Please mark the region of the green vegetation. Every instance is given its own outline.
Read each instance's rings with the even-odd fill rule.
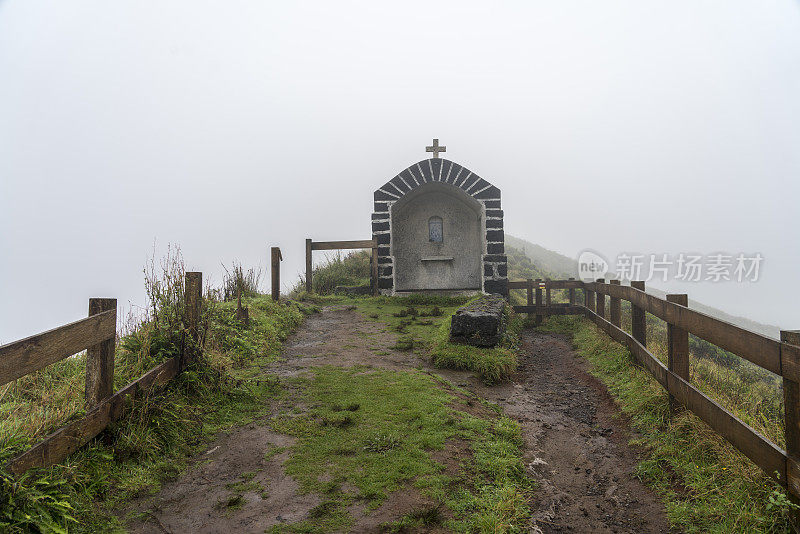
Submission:
[[[778,376],[695,336],[690,334],[690,377],[693,385],[780,447],[784,447],[784,411],[781,381]],[[539,258],[538,263],[517,249],[507,247],[509,259],[509,278],[515,280],[540,277],[532,270],[540,263],[550,265],[567,265],[564,257],[559,258],[543,253],[527,242],[511,238],[509,242],[517,243],[524,246]],[[663,362],[667,362],[667,323],[648,313],[646,317],[647,341],[648,349]],[[622,328],[630,332],[631,308],[628,302],[622,301]],[[566,302],[568,297],[565,290],[553,290],[553,302]],[[516,304],[522,302],[524,292],[512,291],[511,300]],[[577,302],[583,302],[582,290],[576,290]]]
[[[639,466],[639,475],[657,489],[664,497],[670,519],[676,526],[691,532],[782,532],[788,529],[787,514],[791,506],[782,490],[747,459],[688,411],[670,420],[666,393],[642,368],[632,365],[628,351],[601,333],[588,321],[574,317],[552,317],[541,328],[572,334],[577,348],[592,364],[595,373],[609,388],[624,411],[631,416],[633,425],[643,436],[638,442],[647,448],[650,457]],[[777,445],[784,446],[783,400],[779,377],[690,334],[690,378],[695,386]],[[647,313],[646,321],[648,349],[662,361],[667,362],[667,326],[663,320]],[[531,266],[555,265],[560,262],[534,261],[508,246],[510,279],[536,278]],[[622,302],[622,327],[630,332],[630,303]],[[566,291],[553,291],[553,301],[566,302]],[[524,298],[521,292],[512,292],[512,300],[519,302]],[[577,301],[583,302],[582,291],[577,291]],[[514,242],[527,250],[530,244]],[[540,256],[540,251],[532,250],[527,252]]]
[[[271,420],[274,430],[298,437],[298,442],[285,466],[286,471],[298,480],[303,492],[314,492],[324,496],[323,502],[311,511],[312,519],[273,530],[300,532],[325,532],[350,526],[353,521],[347,506],[362,501],[368,509],[378,508],[391,493],[411,482],[432,504],[412,512],[387,528],[394,531],[424,524],[441,524],[460,532],[519,532],[528,513],[526,505],[529,482],[525,479],[520,450],[520,430],[515,423],[484,408],[481,418],[466,412],[475,410],[475,401],[453,390],[445,383],[419,371],[392,372],[363,368],[342,369],[327,367],[314,369],[312,377],[304,381],[304,401],[311,409],[299,416],[282,415]],[[459,442],[466,442],[469,452],[461,455],[462,464],[449,470],[434,458],[435,453]]]
[[[517,367],[517,357],[516,352],[520,333],[524,323],[523,319],[507,307],[505,311],[506,333],[501,344],[493,348],[481,348],[449,342],[451,315],[474,297],[448,297],[417,294],[405,297],[384,297],[340,298],[335,301],[354,305],[367,320],[386,324],[389,331],[400,335],[394,349],[399,350],[411,350],[423,357],[430,357],[433,364],[439,367],[475,371],[487,385],[507,379]]]
[[[690,412],[686,411],[674,417],[669,416],[668,395],[642,367],[634,365],[629,351],[606,336],[587,320],[577,317],[552,317],[545,322],[541,329],[572,335],[576,350],[590,362],[592,373],[606,385],[623,411],[630,417],[631,425],[640,436],[633,442],[646,448],[647,457],[638,467],[637,475],[663,495],[670,521],[676,526],[689,532],[789,532],[788,513],[790,506],[782,489],[751,462]]]
[[[489,348],[479,348],[466,345],[449,343],[450,323],[450,317],[443,321],[435,335],[431,350],[434,365],[438,367],[476,371],[485,383],[492,384],[509,378],[518,366],[517,351],[519,343],[519,336],[524,325],[524,320],[512,311],[510,307],[506,306],[504,313],[506,328],[504,339],[500,346]]]
[[[0,532],[97,532],[118,530],[122,527],[110,511],[128,498],[157,491],[162,482],[179,474],[188,459],[218,432],[263,416],[268,405],[264,402],[281,394],[282,389],[276,378],[263,374],[261,366],[275,359],[283,340],[302,322],[303,312],[312,309],[292,302],[277,304],[262,296],[243,299],[251,309],[248,327],[235,320],[235,302],[219,302],[216,291],[207,293],[202,321],[206,348],[203,359],[189,367],[161,391],[152,391],[135,402],[130,414],[59,465],[31,471],[16,479],[0,469]],[[79,354],[16,381],[0,391],[0,465],[44,435],[83,414],[84,357]],[[122,387],[162,361],[179,353],[183,312],[183,266],[179,251],[171,252],[157,268],[152,261],[146,270],[146,288],[151,301],[146,317],[118,342],[115,358],[115,389]]]
[[[358,251],[343,255],[338,251],[328,255],[323,263],[315,267],[312,272],[312,283],[314,293],[321,295],[331,295],[337,286],[355,286],[370,285],[370,266],[371,256],[368,251]],[[299,297],[305,288],[305,280],[301,278],[291,293],[294,298]]]

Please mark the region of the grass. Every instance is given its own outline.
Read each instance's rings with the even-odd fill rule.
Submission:
[[[646,450],[646,457],[638,466],[636,475],[659,492],[665,502],[668,518],[674,526],[688,532],[791,532],[788,520],[789,504],[782,489],[744,456],[690,412],[686,411],[670,418],[667,393],[645,370],[634,364],[629,351],[598,330],[586,319],[575,317],[552,317],[545,322],[541,329],[570,334],[577,352],[589,361],[592,374],[605,384],[622,410],[630,419],[631,425],[638,436],[633,442]]]
[[[385,527],[389,530],[400,530],[417,524],[435,522],[459,532],[516,532],[528,515],[527,502],[530,485],[525,477],[520,448],[520,431],[515,423],[488,410],[484,419],[463,411],[471,401],[459,396],[440,380],[420,371],[391,372],[360,367],[347,369],[323,367],[314,369],[312,376],[302,382],[305,390],[303,402],[311,408],[300,416],[285,415],[274,418],[271,423],[275,430],[299,438],[284,467],[299,483],[302,492],[312,492],[323,496],[323,502],[311,511],[311,519],[272,529],[276,532],[324,532],[349,528],[355,522],[348,509],[355,503],[363,503],[369,511],[378,508],[392,493],[412,484],[433,502],[435,511],[416,511]],[[432,455],[454,439],[469,442],[470,453],[456,472],[449,472]]]
[[[506,334],[500,346],[492,348],[481,348],[449,342],[450,321],[453,313],[475,297],[448,297],[419,294],[405,297],[378,297],[338,298],[329,301],[354,305],[367,320],[386,324],[389,331],[399,335],[394,350],[412,350],[422,356],[429,357],[435,366],[476,372],[486,384],[492,384],[508,379],[511,373],[515,371],[518,363],[516,353],[520,333],[524,323],[522,317],[515,314],[507,307],[505,311]]]
[[[283,389],[277,378],[264,374],[262,367],[277,358],[283,340],[302,322],[304,314],[313,311],[313,306],[291,302],[275,303],[263,296],[242,299],[251,310],[248,327],[235,320],[235,302],[218,302],[211,291],[205,302],[203,320],[205,356],[160,390],[150,391],[136,402],[130,414],[60,464],[44,469],[37,469],[17,478],[0,469],[0,531],[13,533],[88,532],[114,532],[122,530],[122,523],[112,512],[129,498],[156,492],[162,482],[178,475],[190,456],[201,450],[217,433],[265,415],[269,400],[282,395]],[[21,379],[0,391],[0,464],[70,420],[83,415],[84,357],[78,354]],[[152,262],[146,272],[146,286],[152,302],[147,317],[118,342],[115,357],[115,390],[120,388],[162,361],[179,353],[183,266],[178,253],[163,260],[160,271]]]
[[[490,385],[508,379],[518,366],[518,361],[516,352],[519,342],[519,336],[524,324],[522,317],[514,314],[510,307],[506,306],[504,313],[504,321],[506,325],[506,332],[503,342],[499,346],[491,348],[480,348],[467,345],[450,343],[449,338],[451,317],[444,320],[437,330],[433,343],[432,350],[433,362],[437,367],[476,371],[483,381]]]
[[[343,255],[339,251],[328,255],[323,263],[315,267],[312,272],[312,283],[314,293],[318,295],[331,295],[337,286],[358,286],[369,285],[371,276],[370,267],[371,255],[369,251],[356,251]],[[301,278],[291,292],[292,298],[299,298],[305,286],[305,279]]]
[[[17,479],[0,470],[0,532],[122,532],[123,522],[113,514],[130,498],[156,493],[163,482],[178,476],[192,456],[219,432],[264,417],[270,401],[286,394],[282,383],[264,370],[278,358],[282,342],[320,303],[347,302],[358,307],[370,320],[383,321],[406,342],[406,350],[439,356],[439,364],[477,371],[489,382],[503,378],[515,365],[512,346],[490,351],[448,344],[449,315],[468,299],[440,297],[376,298],[359,299],[299,294],[302,300],[277,303],[257,294],[258,275],[235,265],[221,291],[207,291],[202,324],[204,356],[167,385],[138,399],[130,414],[57,466],[34,470]],[[308,522],[292,526],[292,530],[313,531],[351,524],[347,505],[360,501],[375,509],[394,491],[412,484],[436,506],[412,511],[385,528],[398,531],[420,525],[441,524],[457,531],[516,532],[529,514],[527,503],[531,487],[522,465],[520,432],[515,423],[487,409],[475,416],[474,402],[442,381],[418,371],[396,372],[323,368],[303,383],[312,407],[307,413],[295,406],[294,416],[272,421],[276,427],[299,438],[285,466],[306,491],[322,492],[325,497]],[[0,392],[0,463],[29,446],[46,434],[83,414],[84,358],[79,354],[17,381]],[[174,251],[157,267],[152,261],[146,270],[146,289],[151,301],[148,314],[117,343],[115,390],[180,351],[184,270],[179,251]],[[315,278],[315,287],[327,292],[337,285],[361,283],[366,259],[357,254],[329,261]],[[469,444],[464,463],[450,473],[433,455],[458,440]],[[244,474],[221,507],[232,511],[243,504],[241,492],[260,490]],[[234,292],[250,310],[248,326],[237,320]],[[270,457],[284,452],[281,448],[265,452]]]

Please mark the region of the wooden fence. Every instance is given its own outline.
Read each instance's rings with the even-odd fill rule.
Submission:
[[[305,280],[307,293],[313,292],[313,284],[312,275],[313,271],[312,254],[314,250],[336,250],[359,249],[371,249],[371,283],[372,293],[374,296],[378,294],[378,252],[376,240],[329,241],[318,241],[316,242],[311,239],[306,239],[306,273]]]
[[[768,474],[789,490],[794,499],[800,498],[800,381],[800,331],[782,331],[780,341],[755,333],[689,308],[687,294],[669,295],[664,299],[645,293],[644,282],[636,281],[625,287],[615,280],[606,283],[604,279],[586,283],[571,279],[555,281],[529,280],[522,282],[509,282],[509,289],[523,289],[527,291],[527,306],[513,306],[516,311],[534,314],[540,321],[542,316],[557,314],[583,314],[615,340],[625,345],[636,360],[668,391],[673,411],[681,406],[690,410]],[[786,450],[780,448],[692,385],[689,376],[689,333],[783,377]],[[647,349],[645,322],[647,312],[667,322],[668,360],[666,365]],[[621,327],[621,300],[631,303],[631,334]],[[551,304],[550,289],[569,289],[569,304]],[[579,288],[584,290],[584,304],[576,304],[574,291]],[[542,304],[542,290],[547,293],[546,302]],[[608,314],[605,305],[608,297]]]
[[[283,259],[282,254],[279,247],[271,247],[271,296],[273,301],[278,301],[280,298],[280,263]]]
[[[117,334],[116,329],[117,299],[95,298],[89,299],[89,314],[87,318],[0,347],[0,386],[27,375],[82,351],[86,350],[86,372],[85,385],[86,415],[49,435],[30,449],[13,458],[6,466],[13,474],[20,474],[31,468],[48,466],[59,462],[103,431],[110,423],[123,417],[133,398],[152,387],[169,381],[197,356],[199,337],[199,324],[202,302],[202,272],[186,272],[185,277],[185,331],[190,340],[184,343],[180,354],[162,363],[115,393],[113,392],[114,360]]]

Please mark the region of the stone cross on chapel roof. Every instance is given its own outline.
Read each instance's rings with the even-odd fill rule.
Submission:
[[[439,158],[439,152],[446,152],[446,146],[439,146],[439,139],[433,139],[433,146],[426,146],[426,152],[433,152],[433,158]]]

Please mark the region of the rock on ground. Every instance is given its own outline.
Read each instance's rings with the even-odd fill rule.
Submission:
[[[452,341],[480,347],[493,347],[501,341],[505,328],[503,317],[503,311],[506,303],[503,297],[498,295],[488,295],[481,298],[459,309],[452,317],[450,337]]]

